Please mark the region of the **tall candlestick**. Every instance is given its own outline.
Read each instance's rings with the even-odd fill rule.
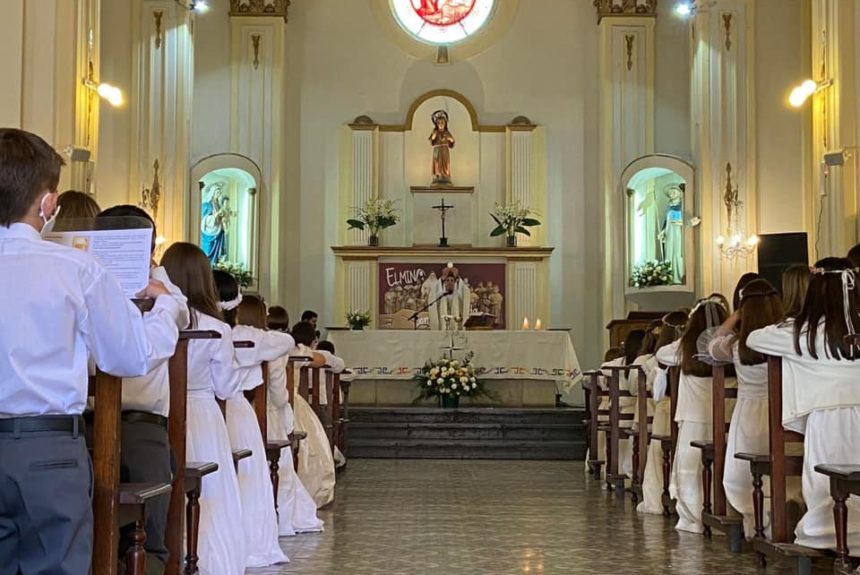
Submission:
[[[528,330],[530,327],[528,317],[524,317],[524,319],[522,325],[522,329],[524,330]]]
[[[535,330],[541,330],[542,328],[541,318],[537,318],[535,325]]]

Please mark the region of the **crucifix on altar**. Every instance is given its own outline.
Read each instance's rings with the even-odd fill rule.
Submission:
[[[446,204],[443,197],[439,205],[432,206],[432,208],[440,211],[441,223],[441,235],[439,239],[438,247],[448,247],[448,239],[446,235],[446,214],[448,210],[453,209],[453,205]]]

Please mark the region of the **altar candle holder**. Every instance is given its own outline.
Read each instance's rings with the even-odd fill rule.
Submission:
[[[522,325],[522,330],[529,330],[530,328],[528,317],[524,317],[524,319]]]
[[[534,329],[537,331],[542,329],[542,324],[540,318],[537,318]]]

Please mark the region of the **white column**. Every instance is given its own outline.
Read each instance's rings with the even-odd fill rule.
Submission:
[[[724,199],[727,180],[727,164],[731,164],[731,179],[737,187],[742,206],[740,212],[740,230],[748,236],[755,233],[756,212],[755,179],[755,136],[753,52],[753,2],[746,0],[718,0],[713,6],[698,10],[691,24],[693,68],[691,76],[691,101],[693,153],[697,177],[697,188],[701,195],[701,230],[700,279],[701,293],[731,293],[738,276],[748,270],[756,268],[756,258],[728,260],[722,258],[715,241],[717,236],[724,235],[729,224]]]
[[[516,126],[512,125],[507,127],[507,143],[508,149],[507,168],[508,186],[508,203],[517,204],[524,208],[540,211],[542,206],[536,206],[532,191],[533,177],[533,144],[534,126]],[[519,235],[518,245],[525,246],[540,245],[535,235],[539,230],[534,227],[531,231],[532,236]]]
[[[146,208],[156,221],[158,232],[170,242],[181,241],[186,237],[186,218],[189,178],[189,145],[193,81],[193,13],[173,0],[136,0],[133,19],[134,47],[133,59],[134,79],[130,100],[132,125],[129,202]]]
[[[610,3],[604,2],[598,7],[600,18],[601,155],[601,189],[604,196],[604,218],[606,222],[603,251],[605,255],[604,280],[604,320],[626,316],[625,287],[627,276],[624,266],[624,220],[625,194],[620,188],[620,177],[625,166],[638,157],[654,152],[654,80],[655,62],[654,7],[642,1],[643,12],[635,15],[635,6],[625,2],[623,10],[630,8],[631,12],[612,16]]]
[[[259,235],[260,239],[258,264],[259,288],[263,294],[283,301],[279,290],[284,272],[280,260],[284,243],[289,231],[279,225],[285,200],[282,187],[283,144],[284,68],[284,46],[286,30],[285,12],[280,15],[240,14],[234,11],[231,15],[232,107],[231,112],[231,150],[248,157],[260,167],[263,179],[262,190],[258,190],[258,210],[261,215]]]
[[[375,124],[355,123],[350,126],[351,130],[352,158],[352,187],[344,220],[355,215],[355,210],[361,207],[369,200],[378,196],[378,153],[378,128]],[[366,245],[369,234],[367,230],[353,230],[348,233],[348,245]]]
[[[513,305],[513,312],[508,314],[507,329],[519,329],[524,318],[528,317],[533,328],[539,311],[538,302],[538,295],[539,291],[537,266],[536,262],[513,262],[509,264],[513,267],[513,289],[508,292],[514,294]],[[543,317],[544,327],[548,327],[549,323],[548,317]]]
[[[368,311],[372,311],[372,317],[376,317],[374,301],[372,301],[371,262],[367,260],[357,260],[346,262],[348,272],[347,277],[348,286],[347,293],[346,312],[353,311],[361,312]],[[343,318],[335,318],[336,322]]]

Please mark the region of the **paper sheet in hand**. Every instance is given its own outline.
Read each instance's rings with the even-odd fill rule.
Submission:
[[[146,286],[149,279],[151,256],[152,228],[135,229],[93,230],[52,232],[45,234],[44,239],[53,242],[86,251],[95,257],[117,280],[128,297],[132,298]]]

